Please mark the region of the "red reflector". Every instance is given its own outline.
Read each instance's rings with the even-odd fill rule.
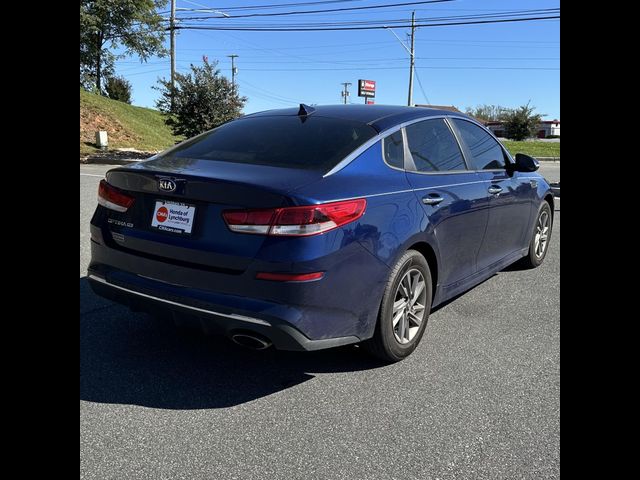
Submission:
[[[255,210],[231,210],[223,212],[223,216],[227,224],[232,231],[247,233],[253,233],[283,236],[306,236],[320,234],[339,227],[356,220],[364,214],[366,206],[366,199],[356,199],[352,200],[305,206]]]
[[[222,213],[226,222],[231,225],[270,225],[274,216],[275,210],[271,209],[264,210],[248,210],[226,211]]]
[[[111,185],[104,179],[100,181],[98,195],[98,203],[103,206],[110,209],[121,212],[125,212],[134,203],[135,199],[121,191],[117,188]]]
[[[256,279],[269,280],[275,281],[290,282],[301,282],[315,280],[322,278],[325,272],[318,272],[302,274],[273,273],[269,272],[260,272],[256,274]]]

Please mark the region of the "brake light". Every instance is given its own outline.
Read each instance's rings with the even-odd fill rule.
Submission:
[[[223,212],[223,217],[229,228],[235,232],[261,234],[280,236],[307,236],[321,234],[356,220],[364,214],[366,206],[366,199],[356,199],[322,204],[297,207],[289,207],[272,209],[230,210]]]
[[[111,185],[104,179],[100,181],[98,193],[98,203],[103,206],[112,210],[120,212],[126,212],[133,204],[135,199],[129,195],[126,194],[119,189]]]

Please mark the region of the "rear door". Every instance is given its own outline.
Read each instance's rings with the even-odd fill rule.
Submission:
[[[439,283],[443,286],[451,285],[473,274],[476,270],[476,258],[488,221],[488,200],[486,191],[478,174],[468,169],[462,152],[447,121],[443,118],[434,118],[409,125],[405,128],[406,144],[405,168],[408,180],[413,188],[434,230],[440,252]]]
[[[485,129],[465,119],[454,118],[450,121],[456,130],[467,155],[478,175],[484,182],[485,193],[489,195],[489,213],[487,230],[478,255],[477,265],[480,270],[501,260],[526,246],[528,239],[528,235],[534,190],[531,179],[521,173],[506,169],[506,163],[510,161],[502,146]]]

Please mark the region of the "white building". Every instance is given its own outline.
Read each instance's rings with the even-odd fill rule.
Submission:
[[[543,121],[538,125],[537,132],[537,138],[546,138],[552,135],[555,136],[560,136],[560,121],[555,119],[550,121]],[[485,126],[494,133],[497,137],[504,137],[505,135],[503,122],[495,121],[490,122],[485,122]]]

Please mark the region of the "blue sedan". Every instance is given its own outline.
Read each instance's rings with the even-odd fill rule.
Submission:
[[[518,260],[525,267],[537,267],[545,259],[553,222],[553,193],[544,178],[537,173],[538,162],[522,153],[513,157],[488,130],[466,115],[433,109],[371,105],[318,106],[293,108],[249,114],[184,142],[141,163],[110,170],[99,185],[98,206],[91,221],[91,258],[88,280],[96,294],[179,323],[199,325],[207,333],[222,333],[237,343],[257,349],[314,350],[358,343],[387,362],[400,361],[414,350],[423,335],[431,309],[465,291]]]

